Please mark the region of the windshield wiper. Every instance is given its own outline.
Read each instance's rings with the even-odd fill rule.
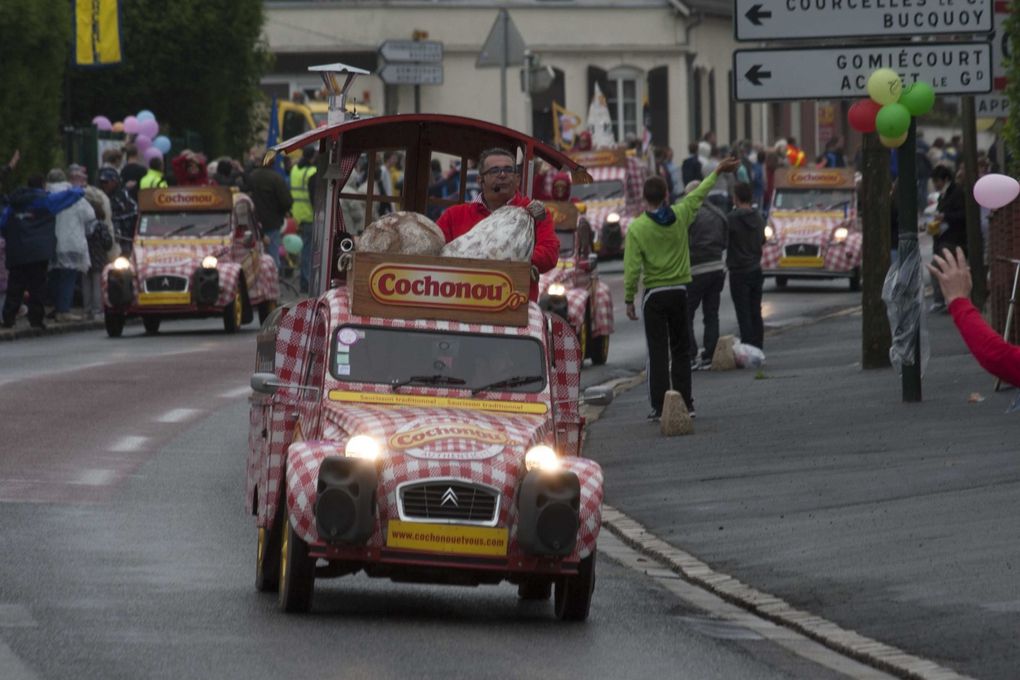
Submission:
[[[199,233],[198,236],[202,237],[207,235],[217,230],[227,227],[229,227],[229,223],[222,223],[213,226]]]
[[[163,237],[167,237],[176,235],[182,232],[192,228],[197,225],[193,223],[191,224],[184,225],[173,230],[163,235]]]
[[[435,374],[430,376],[411,376],[405,379],[392,381],[391,385],[392,391],[397,391],[400,387],[412,384],[439,385],[465,385],[465,380],[458,378],[439,374]]]
[[[497,381],[471,389],[471,394],[475,395],[481,392],[499,388],[519,386],[544,380],[544,376],[540,375],[533,375],[529,376],[515,376]]]

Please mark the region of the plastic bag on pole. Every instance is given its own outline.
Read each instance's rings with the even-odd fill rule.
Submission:
[[[914,366],[918,339],[920,343],[921,376],[925,373],[930,354],[929,338],[923,304],[920,251],[916,240],[900,242],[897,259],[889,269],[882,290],[882,298],[886,306],[892,339],[890,350],[890,362],[898,373],[902,373],[903,366]]]

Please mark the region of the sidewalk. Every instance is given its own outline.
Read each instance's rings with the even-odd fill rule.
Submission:
[[[1020,629],[1020,438],[1020,413],[1004,415],[1017,390],[992,393],[993,380],[970,356],[948,315],[929,317],[932,357],[923,381],[923,403],[902,404],[900,377],[891,369],[861,371],[860,315],[838,316],[766,336],[767,367],[759,380],[754,370],[694,373],[695,435],[665,439],[645,417],[649,408],[644,384],[620,396],[590,428],[586,453],[604,465],[607,501],[662,539],[695,555],[713,568],[850,629],[978,677],[1012,677],[1020,661],[1015,631]],[[973,392],[983,401],[968,402]]]
[[[58,322],[51,319],[44,319],[45,329],[34,328],[30,326],[26,317],[22,316],[17,319],[13,328],[6,328],[0,327],[0,342],[19,339],[87,330],[101,330],[105,328],[104,321],[100,315],[93,320],[87,320],[68,322]],[[71,311],[80,314],[79,310],[73,309]]]

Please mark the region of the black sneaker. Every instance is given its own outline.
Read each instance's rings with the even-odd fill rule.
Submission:
[[[661,412],[656,411],[652,410],[646,417],[646,420],[653,422],[659,421],[661,418]]]

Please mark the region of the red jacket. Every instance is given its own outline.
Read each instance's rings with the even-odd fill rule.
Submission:
[[[483,219],[492,214],[480,197],[474,201],[449,207],[439,217],[437,224],[443,232],[447,243],[465,234]],[[544,219],[536,221],[535,230],[535,241],[531,263],[541,273],[547,272],[556,266],[559,255],[559,241],[555,233],[553,219],[547,215]],[[532,200],[518,192],[507,204],[525,208]],[[538,298],[538,282],[533,280],[530,289],[530,299],[535,302]]]
[[[951,302],[948,308],[964,341],[980,365],[991,374],[1014,386],[1020,386],[1020,347],[1008,343],[985,322],[980,313],[967,298],[957,298]]]

